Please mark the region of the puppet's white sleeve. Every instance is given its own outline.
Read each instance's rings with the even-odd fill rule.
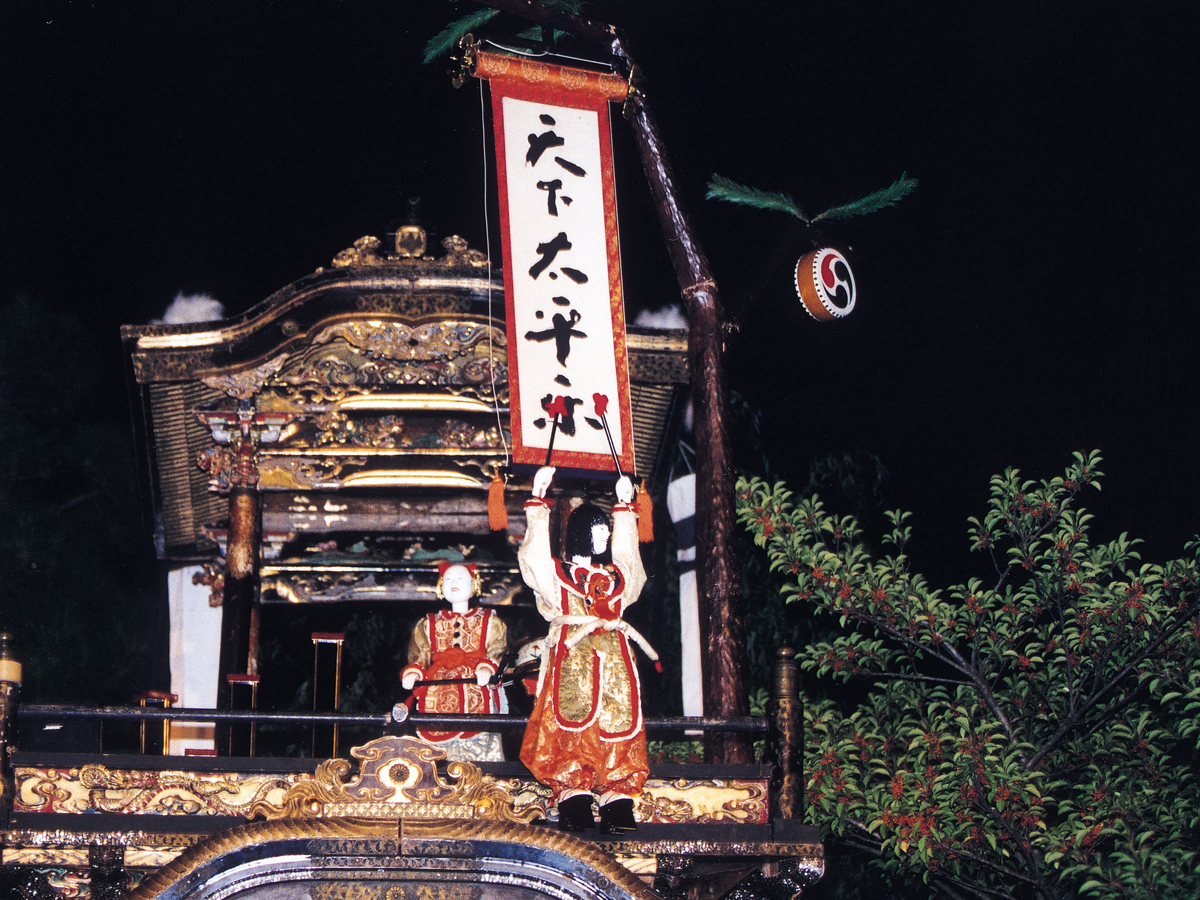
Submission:
[[[620,568],[626,582],[623,604],[626,607],[636,601],[647,580],[638,545],[637,522],[637,514],[632,504],[618,504],[613,507],[613,525],[611,541],[611,553],[614,564]]]
[[[543,501],[535,499],[526,503],[527,528],[525,537],[518,551],[518,558],[522,579],[534,591],[539,612],[548,622],[561,612],[554,603],[556,582],[554,562],[551,555],[549,533],[549,523],[550,509]]]

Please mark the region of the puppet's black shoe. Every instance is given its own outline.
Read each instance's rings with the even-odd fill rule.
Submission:
[[[568,832],[581,832],[594,827],[595,823],[592,814],[592,796],[588,794],[579,794],[558,802],[559,829]]]
[[[630,798],[621,798],[610,802],[600,807],[600,833],[604,835],[619,835],[628,833],[636,830],[637,824],[634,815],[634,801]]]

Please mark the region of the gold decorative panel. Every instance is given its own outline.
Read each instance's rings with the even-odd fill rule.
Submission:
[[[250,774],[207,772],[111,770],[97,764],[68,769],[17,767],[15,812],[84,813],[88,812],[198,816],[221,815],[244,817],[343,816],[398,818],[483,818],[522,822],[551,817],[554,811],[551,791],[529,778],[503,779],[484,774],[474,763],[451,762],[445,767],[449,781],[436,771],[445,754],[441,749],[412,737],[384,737],[350,751],[359,762],[359,773],[350,778],[352,762],[342,759],[327,760],[312,774]],[[764,824],[769,823],[766,780],[667,780],[650,778],[636,804],[636,816],[642,822],[680,824]]]

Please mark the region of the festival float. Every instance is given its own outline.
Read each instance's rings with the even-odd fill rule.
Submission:
[[[823,852],[815,829],[802,826],[797,673],[789,651],[781,649],[767,716],[727,715],[718,709],[672,717],[645,715],[640,700],[663,647],[679,634],[642,633],[628,616],[648,580],[680,577],[651,541],[688,395],[703,377],[688,332],[634,327],[625,322],[607,108],[631,92],[622,76],[471,48],[464,58],[471,74],[491,81],[502,222],[503,265],[453,234],[437,242],[416,220],[356,241],[325,265],[241,314],[218,322],[124,327],[122,334],[137,417],[139,458],[158,555],[168,569],[171,677],[121,708],[21,704],[19,648],[0,647],[0,739],[3,743],[3,872],[26,898],[485,900],[519,898],[771,898],[796,896],[823,874]],[[355,631],[334,628],[351,613],[368,622],[415,621],[387,687],[395,701],[374,710],[340,708],[347,685],[355,682]],[[733,736],[762,745],[761,761],[654,763],[646,740],[717,742]],[[279,634],[303,629],[310,644],[305,709],[280,704]],[[136,727],[136,747],[112,738]]]

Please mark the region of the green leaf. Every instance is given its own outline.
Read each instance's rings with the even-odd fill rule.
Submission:
[[[705,198],[722,200],[728,202],[760,209],[786,212],[806,223],[809,221],[801,209],[790,196],[781,193],[765,191],[738,183],[714,173],[711,178]]]
[[[842,220],[875,212],[894,205],[914,190],[918,184],[917,179],[908,177],[906,172],[900,178],[887,187],[846,204],[829,209],[813,218],[812,222]]]
[[[423,59],[423,63],[427,64],[449,53],[463,36],[475,30],[499,14],[499,10],[491,9],[483,9],[470,14],[451,23],[426,43]]]

